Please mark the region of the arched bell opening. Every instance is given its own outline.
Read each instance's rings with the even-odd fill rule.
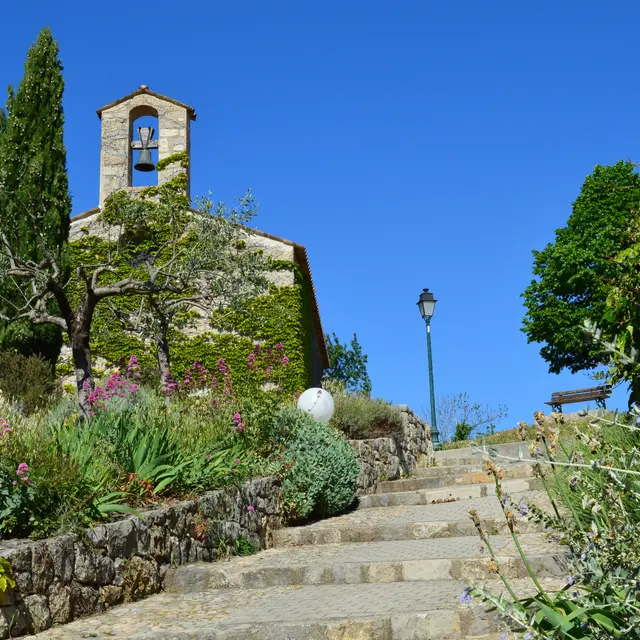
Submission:
[[[156,168],[158,160],[159,122],[157,109],[146,105],[141,105],[131,110],[129,120],[129,136],[130,140],[129,151],[129,187],[158,186],[158,174]]]

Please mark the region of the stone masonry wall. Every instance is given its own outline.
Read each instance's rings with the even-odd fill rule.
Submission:
[[[242,535],[264,548],[269,546],[270,532],[283,524],[280,496],[280,480],[274,477],[252,480],[239,488],[230,487],[207,493],[196,500],[185,501],[140,513],[144,518],[130,517],[88,529],[84,535],[69,534],[38,541],[24,540],[0,541],[0,557],[7,559],[12,567],[18,588],[0,594],[0,639],[35,632],[104,610],[125,601],[136,600],[160,591],[168,568],[192,562],[217,560],[218,539],[230,543]],[[404,424],[401,437],[349,441],[362,467],[358,480],[358,494],[373,493],[380,480],[395,479],[411,471],[424,458],[428,465],[434,456],[426,424],[407,407],[401,404],[400,409]],[[215,541],[204,542],[201,528],[204,519],[215,531]]]
[[[400,437],[394,438],[389,437],[366,440],[353,440],[349,441],[360,462],[360,474],[357,480],[359,495],[375,493],[379,481],[399,479],[403,474],[408,474],[417,466],[419,461],[430,467],[433,463],[434,455],[429,430],[424,421],[417,416],[407,405],[398,405],[403,422],[402,433]]]
[[[133,517],[87,529],[86,536],[65,535],[39,541],[21,540],[0,542],[0,555],[11,563],[18,589],[0,594],[0,638],[14,637],[29,632],[35,632],[104,610],[126,600],[134,600],[160,591],[167,568],[191,562],[215,560],[217,548],[205,544],[198,532],[199,514],[215,526],[220,537],[231,541],[242,535],[265,547],[270,529],[281,526],[280,483],[275,477],[251,481],[240,488],[230,487],[205,494],[197,501],[186,501],[142,513],[144,520]]]

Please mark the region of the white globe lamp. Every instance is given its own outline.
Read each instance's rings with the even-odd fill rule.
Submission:
[[[329,392],[323,389],[317,388],[311,388],[304,391],[299,397],[297,406],[299,410],[310,413],[315,420],[324,423],[328,423],[333,415],[335,407],[333,398]]]

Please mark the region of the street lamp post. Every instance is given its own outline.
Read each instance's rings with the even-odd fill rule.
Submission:
[[[431,342],[431,319],[434,313],[436,300],[431,292],[425,288],[419,298],[418,305],[422,318],[425,320],[427,333],[427,342],[430,394],[431,426],[431,439],[435,450],[440,449],[439,433],[437,426],[434,386],[432,349]]]

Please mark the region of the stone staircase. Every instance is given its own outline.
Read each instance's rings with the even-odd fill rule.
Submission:
[[[523,594],[535,592],[509,534],[493,485],[478,458],[465,449],[436,453],[437,467],[416,469],[411,478],[379,483],[378,493],[362,497],[357,509],[347,514],[301,527],[286,528],[273,532],[273,547],[256,555],[208,564],[193,564],[170,570],[165,579],[166,592],[137,603],[122,605],[100,615],[68,624],[37,635],[41,640],[92,638],[177,640],[398,640],[500,638],[494,616],[480,604],[460,605],[460,595],[467,583],[486,584],[499,594],[501,583],[488,567],[489,557],[467,513],[476,508],[489,534],[503,571],[517,591]],[[547,540],[537,526],[522,519],[519,526],[521,543],[540,580],[552,588],[563,586],[564,551]],[[514,498],[525,497],[543,506],[546,500],[528,465],[517,463],[504,466],[504,487]]]

